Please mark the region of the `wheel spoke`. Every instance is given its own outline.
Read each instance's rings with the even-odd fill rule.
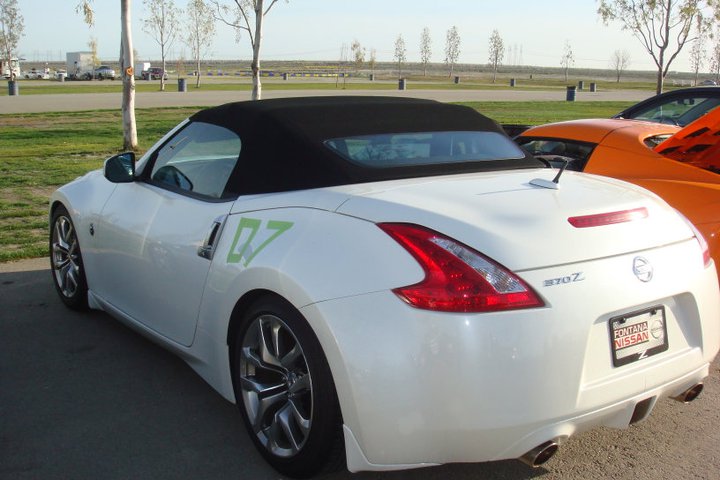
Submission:
[[[251,419],[255,433],[260,432],[265,427],[267,416],[273,412],[277,411],[277,407],[279,406],[287,400],[287,396],[286,391],[283,391],[258,399],[255,418]]]
[[[309,392],[311,389],[310,374],[305,374],[298,377],[296,381],[291,385],[289,389],[290,393],[295,394],[300,394],[305,392]]]
[[[309,432],[311,424],[311,420],[309,417],[305,417],[298,407],[297,403],[294,400],[290,402],[292,414],[296,424],[303,434],[304,438]]]
[[[285,372],[283,369],[271,364],[266,363],[251,347],[243,347],[243,357],[247,360],[249,364],[258,369],[270,371],[281,375]]]
[[[300,358],[304,363],[304,359],[302,356],[302,351],[299,346],[300,345],[295,344],[291,350],[280,359],[280,363],[285,369],[290,370],[295,366]]]
[[[291,448],[290,448],[293,453],[299,451],[300,447],[304,438],[298,438],[298,432],[295,431],[291,423],[295,423],[292,403],[288,403],[276,413],[273,421],[279,425],[284,435],[290,443]]]
[[[266,320],[262,317],[257,321],[259,322],[260,338],[260,343],[259,347],[261,360],[266,364],[275,366],[282,369],[282,365],[278,357],[276,341],[276,331],[275,327],[270,320]]]

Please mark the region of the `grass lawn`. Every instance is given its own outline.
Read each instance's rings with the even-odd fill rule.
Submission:
[[[0,164],[0,261],[42,256],[47,254],[48,197],[55,188],[93,169],[100,168],[105,158],[119,151],[122,137],[121,114],[115,111],[87,111],[83,112],[0,115],[0,150],[4,154]],[[474,102],[464,103],[501,123],[537,124],[577,118],[608,117],[628,106],[626,102]],[[144,151],[172,127],[199,108],[136,109],[139,150]]]

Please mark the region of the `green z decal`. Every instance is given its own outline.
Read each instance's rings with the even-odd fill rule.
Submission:
[[[241,218],[230,250],[227,257],[227,263],[240,263],[247,267],[255,257],[266,247],[283,233],[292,227],[295,223],[291,222],[268,220],[265,227],[261,229],[263,221],[259,219],[255,219],[243,217]]]

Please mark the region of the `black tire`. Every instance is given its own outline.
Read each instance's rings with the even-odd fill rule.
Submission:
[[[80,310],[88,309],[87,294],[88,290],[83,261],[77,234],[74,224],[65,207],[61,205],[54,210],[51,218],[49,246],[52,278],[57,292],[64,304],[71,309]]]
[[[322,472],[337,470],[345,465],[342,420],[333,379],[326,359],[319,342],[307,322],[295,308],[281,297],[268,295],[259,299],[244,314],[231,345],[232,374],[237,403],[251,438],[258,450],[268,463],[283,475],[296,478],[306,478]]]

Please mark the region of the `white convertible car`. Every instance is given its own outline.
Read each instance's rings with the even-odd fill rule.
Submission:
[[[59,296],[69,307],[101,309],[179,355],[227,400],[237,403],[251,437],[262,455],[282,474],[303,477],[344,465],[351,471],[404,469],[453,462],[478,462],[518,458],[531,465],[543,464],[572,434],[599,425],[624,427],[644,419],[663,396],[689,402],[698,395],[720,343],[720,307],[718,279],[704,239],[687,221],[654,194],[616,180],[553,169],[520,150],[492,121],[465,107],[409,99],[346,97],[291,99],[233,103],[198,112],[171,131],[136,162],[132,152],[108,158],[102,171],[93,171],[54,192],[50,202],[52,271]]]

